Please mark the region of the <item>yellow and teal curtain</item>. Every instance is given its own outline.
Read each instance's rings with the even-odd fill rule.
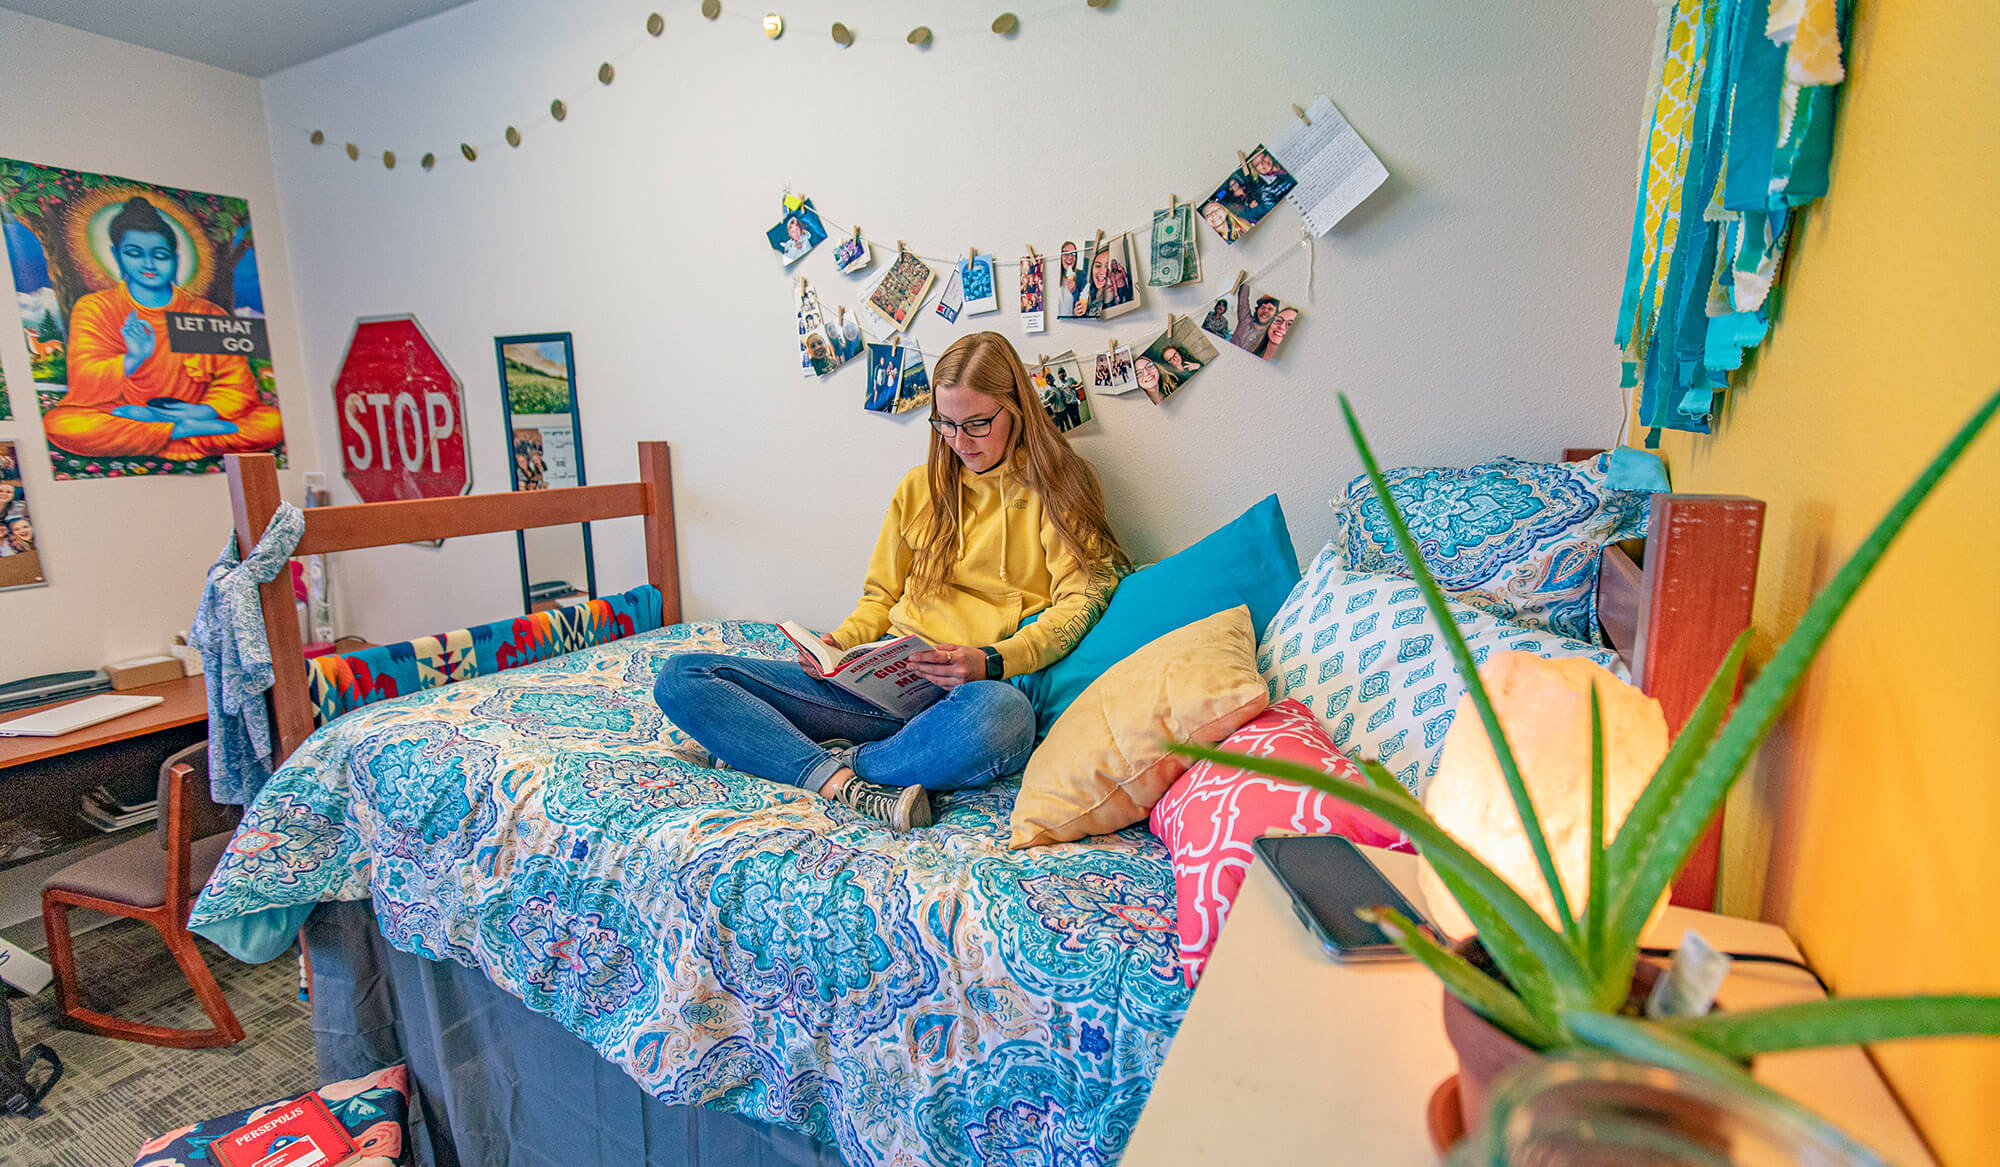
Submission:
[[[1732,373],[1767,335],[1781,301],[1779,285],[1788,238],[1800,210],[1826,193],[1838,85],[1845,77],[1841,49],[1852,0],[1662,0],[1641,154],[1633,232],[1615,337],[1624,355],[1624,385],[1640,389],[1639,417],[1653,447],[1662,428],[1706,432]]]

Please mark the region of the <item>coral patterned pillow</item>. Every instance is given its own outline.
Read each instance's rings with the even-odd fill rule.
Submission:
[[[1342,835],[1360,844],[1408,849],[1400,832],[1372,815],[1318,790],[1203,760],[1189,769],[1151,809],[1150,826],[1168,849],[1175,876],[1180,951],[1189,985],[1197,981],[1252,860],[1251,841],[1270,831]],[[1338,749],[1311,711],[1295,700],[1277,702],[1227,737],[1218,747],[1228,751],[1304,764],[1359,784],[1367,781],[1356,766]]]

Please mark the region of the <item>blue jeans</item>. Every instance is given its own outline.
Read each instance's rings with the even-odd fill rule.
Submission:
[[[951,688],[944,698],[906,721],[806,672],[799,663],[704,653],[674,655],[659,669],[654,696],[667,718],[727,766],[769,779],[817,791],[843,764],[867,781],[890,786],[919,786],[940,791],[977,785],[1022,769],[1034,747],[1036,722],[1028,697],[1006,682],[974,681]],[[819,743],[842,738],[859,745],[837,753]]]

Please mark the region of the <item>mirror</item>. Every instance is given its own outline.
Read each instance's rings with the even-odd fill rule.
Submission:
[[[586,483],[580,435],[580,414],[575,391],[571,334],[565,332],[497,337],[495,342],[510,453],[510,477],[515,491],[576,487]],[[572,527],[549,527],[517,532],[524,609],[527,613],[575,604],[597,596],[590,528],[588,523]]]

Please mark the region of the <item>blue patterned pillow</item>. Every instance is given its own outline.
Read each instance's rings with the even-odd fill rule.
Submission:
[[[1419,794],[1436,768],[1443,740],[1466,688],[1414,581],[1391,574],[1342,571],[1337,543],[1330,543],[1318,556],[1262,635],[1257,663],[1272,701],[1295,699],[1312,711],[1341,749],[1354,757],[1380,760],[1407,787]],[[1501,620],[1477,608],[1448,602],[1451,612],[1477,663],[1498,651],[1531,652],[1549,659],[1584,655],[1624,678],[1627,670],[1612,651]]]
[[[1518,624],[1601,645],[1596,595],[1601,550],[1608,543],[1646,535],[1652,490],[1615,489],[1606,482],[1613,455],[1607,452],[1582,463],[1542,463],[1500,458],[1467,468],[1399,468],[1384,474],[1429,568],[1450,596]],[[1384,511],[1364,475],[1353,480],[1333,501],[1340,565],[1348,571],[1407,573]],[[1665,490],[1665,477],[1656,455],[1627,449],[1619,452],[1620,471]]]

